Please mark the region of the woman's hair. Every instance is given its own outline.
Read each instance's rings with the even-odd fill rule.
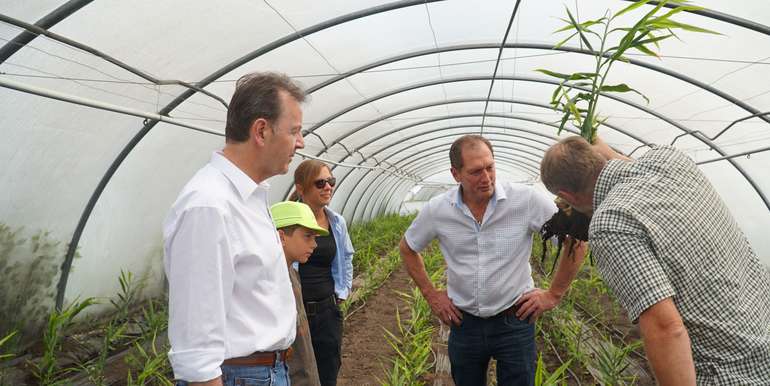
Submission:
[[[302,161],[296,169],[294,173],[294,183],[300,185],[304,192],[311,188],[315,179],[320,173],[323,168],[325,168],[330,171],[329,167],[323,162],[318,160],[311,159]],[[289,197],[289,201],[300,201],[300,197],[296,187]]]

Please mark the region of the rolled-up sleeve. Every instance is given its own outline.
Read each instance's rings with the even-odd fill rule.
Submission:
[[[590,245],[596,257],[597,267],[607,285],[613,292],[621,305],[628,313],[628,318],[636,324],[641,313],[653,305],[667,298],[675,296],[675,290],[650,245],[643,235],[614,231],[594,233],[590,240]]]
[[[553,198],[548,196],[544,193],[536,189],[532,188],[531,191],[531,195],[529,203],[529,215],[528,217],[530,230],[534,232],[539,232],[542,227],[558,210]]]
[[[232,290],[234,273],[225,226],[225,219],[218,209],[211,207],[194,207],[186,210],[174,225],[173,230],[167,234],[165,264],[169,285],[169,318],[168,333],[171,346],[169,357],[176,379],[197,382],[211,380],[221,375],[220,365],[225,358],[225,316],[226,302]]]
[[[433,219],[431,215],[431,204],[434,202],[432,201],[425,204],[422,210],[421,209],[405,233],[404,238],[409,247],[416,252],[422,251],[437,235]]]

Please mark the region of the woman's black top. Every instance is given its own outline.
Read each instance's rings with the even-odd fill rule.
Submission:
[[[325,300],[334,295],[334,282],[331,271],[331,265],[337,251],[334,237],[332,232],[330,231],[328,236],[316,236],[317,246],[307,262],[299,265],[299,273],[301,281],[303,299],[305,302]]]

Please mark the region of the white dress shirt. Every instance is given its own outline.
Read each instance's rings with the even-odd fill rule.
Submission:
[[[533,233],[539,231],[541,227],[557,210],[553,200],[531,186],[509,183],[496,183],[495,192],[488,204],[481,223],[477,223],[467,206],[462,201],[458,187],[431,199],[423,208],[405,233],[405,240],[412,250],[420,252],[436,237],[447,264],[447,286],[448,296],[459,309],[479,317],[490,317],[508,308],[524,293],[534,288],[529,262]]]
[[[188,381],[205,381],[221,376],[220,366],[224,359],[248,355],[256,351],[274,351],[288,348],[294,340],[296,327],[296,308],[282,246],[268,209],[268,183],[257,184],[219,152],[215,152],[209,163],[196,173],[180,193],[164,223],[164,266],[169,284],[169,338],[171,345],[169,356],[176,378]]]

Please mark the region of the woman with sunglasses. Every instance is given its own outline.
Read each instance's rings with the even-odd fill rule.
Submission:
[[[296,169],[294,174],[295,190],[289,199],[303,202],[311,208],[319,225],[330,232],[327,236],[316,236],[317,247],[307,261],[298,267],[305,309],[308,318],[312,343],[316,359],[321,386],[335,386],[341,362],[342,329],[343,321],[339,305],[349,295],[352,283],[352,256],[354,252],[347,229],[345,218],[328,208],[336,181],[327,165],[319,160],[305,160]]]

